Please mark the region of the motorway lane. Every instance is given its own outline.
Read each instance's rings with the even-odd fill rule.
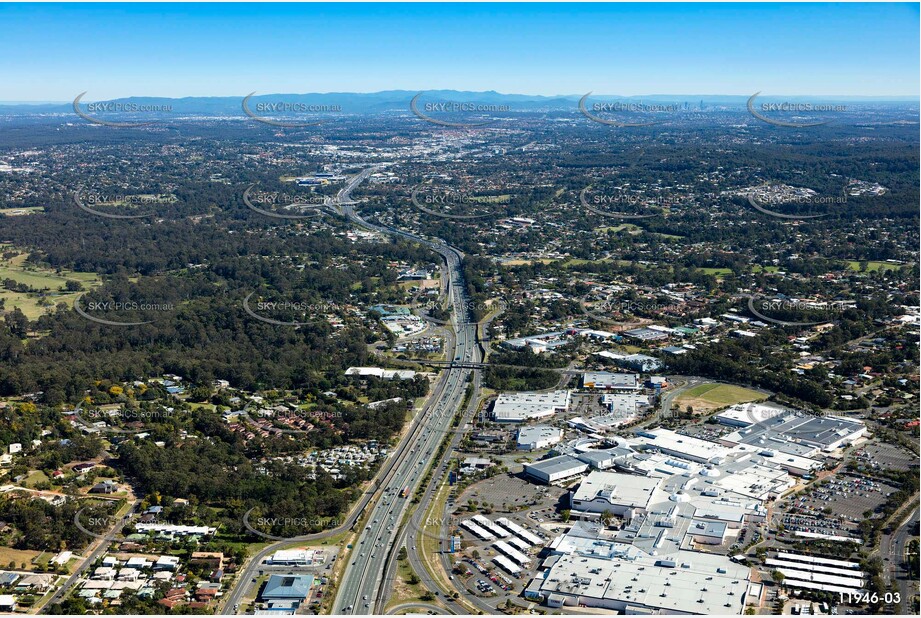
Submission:
[[[423,480],[432,455],[444,438],[444,433],[449,430],[456,409],[462,402],[469,370],[450,369],[445,390],[441,400],[435,405],[417,444],[404,459],[381,500],[372,509],[370,522],[361,535],[340,584],[333,613],[373,613],[385,564],[399,531],[399,525],[414,493]],[[469,343],[469,338],[462,330],[457,339],[457,347],[463,351]],[[398,488],[409,488],[407,498],[400,497]]]
[[[880,554],[884,559],[883,576],[889,590],[900,594],[900,601],[896,606],[898,613],[910,613],[910,602],[912,597],[918,594],[918,586],[917,573],[909,573],[901,566],[905,559],[908,542],[913,537],[919,521],[919,509],[916,507],[905,517],[891,535],[882,534],[880,541]]]
[[[467,381],[471,373],[469,369],[448,367],[443,375],[445,387],[442,393],[432,400],[433,405],[420,416],[420,424],[426,428],[410,437],[413,445],[397,464],[396,472],[388,484],[381,499],[371,508],[370,521],[361,533],[341,579],[333,607],[333,613],[371,614],[376,612],[384,571],[401,531],[400,524],[412,497],[426,475],[433,454],[450,431],[455,412],[463,402]],[[434,242],[413,234],[366,222],[354,212],[349,201],[340,199],[341,213],[357,224],[370,229],[424,244],[442,255],[446,263],[450,304],[455,308],[451,316],[456,332],[453,355],[455,360],[478,362],[481,356],[477,341],[476,325],[471,323],[460,269],[462,253],[440,241]],[[399,495],[403,488],[408,488],[408,495],[404,498]],[[359,175],[369,175],[373,168]]]
[[[223,604],[223,614],[236,613],[232,608],[240,603],[257,570],[266,568],[262,562],[271,554],[296,542],[305,542],[321,540],[335,536],[352,528],[359,519],[363,516],[365,509],[377,493],[378,480],[382,488],[387,486],[398,462],[409,448],[409,438],[419,425],[424,415],[421,411],[407,432],[405,437],[396,450],[384,463],[376,476],[375,481],[351,511],[343,523],[335,528],[317,533],[305,535],[273,543],[265,547],[247,562],[241,574],[236,581],[233,589]],[[446,383],[441,380],[435,387],[435,393],[441,393]]]
[[[450,373],[446,372],[437,383],[432,397],[410,426],[394,453],[382,466],[375,478],[375,482],[351,511],[343,524],[333,529],[314,534],[300,536],[270,544],[255,555],[246,563],[231,592],[224,600],[221,613],[226,614],[237,614],[236,609],[249,589],[255,573],[264,566],[262,562],[271,554],[296,542],[314,541],[331,537],[350,529],[364,514],[366,508],[382,489],[399,483],[392,478],[408,452],[413,449],[421,426],[433,404],[443,397]],[[358,218],[351,209],[350,192],[378,168],[371,167],[352,177],[329,206],[340,209],[337,213],[351,218],[360,225],[371,227]],[[459,268],[459,261],[455,255],[448,260]],[[374,226],[378,231],[386,231]]]

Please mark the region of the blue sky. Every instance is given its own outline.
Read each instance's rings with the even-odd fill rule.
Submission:
[[[66,101],[87,90],[87,100],[132,96],[226,96],[259,93],[453,89],[532,94],[726,94],[749,95],[756,91],[781,95],[919,95],[919,8],[917,4],[488,4],[240,4],[0,4],[0,101]]]

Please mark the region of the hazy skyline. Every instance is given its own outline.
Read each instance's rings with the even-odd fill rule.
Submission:
[[[0,51],[5,60],[0,85],[0,101],[67,101],[86,90],[88,100],[138,96],[234,96],[254,91],[263,93],[362,92],[447,89],[542,95],[597,93],[633,96],[656,94],[703,94],[750,95],[756,91],[786,95],[917,96],[919,88],[919,10],[917,4],[469,4],[463,5],[385,4],[200,4],[0,5],[0,21],[5,25]]]

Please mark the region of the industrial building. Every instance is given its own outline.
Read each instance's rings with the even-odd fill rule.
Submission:
[[[559,391],[542,392],[503,393],[499,395],[494,403],[492,413],[493,419],[497,422],[521,422],[533,419],[547,418],[559,413],[564,413],[569,409],[571,394],[567,389]]]
[[[546,425],[537,425],[519,428],[516,440],[516,449],[528,451],[544,449],[561,442],[564,430]]]
[[[539,482],[546,484],[550,484],[582,474],[588,471],[589,467],[588,464],[568,455],[559,456],[529,464],[524,464],[524,473]]]

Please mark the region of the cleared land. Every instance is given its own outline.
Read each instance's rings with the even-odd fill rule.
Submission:
[[[708,383],[696,386],[679,396],[676,403],[683,409],[690,405],[696,413],[705,413],[738,403],[744,403],[766,399],[768,397],[763,393],[742,387],[732,385]]]
[[[28,253],[23,252],[9,259],[0,260],[0,281],[11,280],[38,290],[43,290],[43,293],[17,292],[0,287],[0,299],[4,299],[4,309],[8,311],[18,307],[31,321],[50,311],[59,303],[64,302],[68,307],[72,307],[75,299],[85,292],[102,284],[102,280],[94,273],[79,272],[63,270],[59,271],[27,264]],[[85,291],[65,292],[65,286],[68,281],[76,281],[82,284]],[[0,246],[0,251],[16,250],[8,246]]]
[[[36,207],[9,208],[0,209],[0,215],[7,216],[18,216],[44,212],[44,208],[40,206]]]

